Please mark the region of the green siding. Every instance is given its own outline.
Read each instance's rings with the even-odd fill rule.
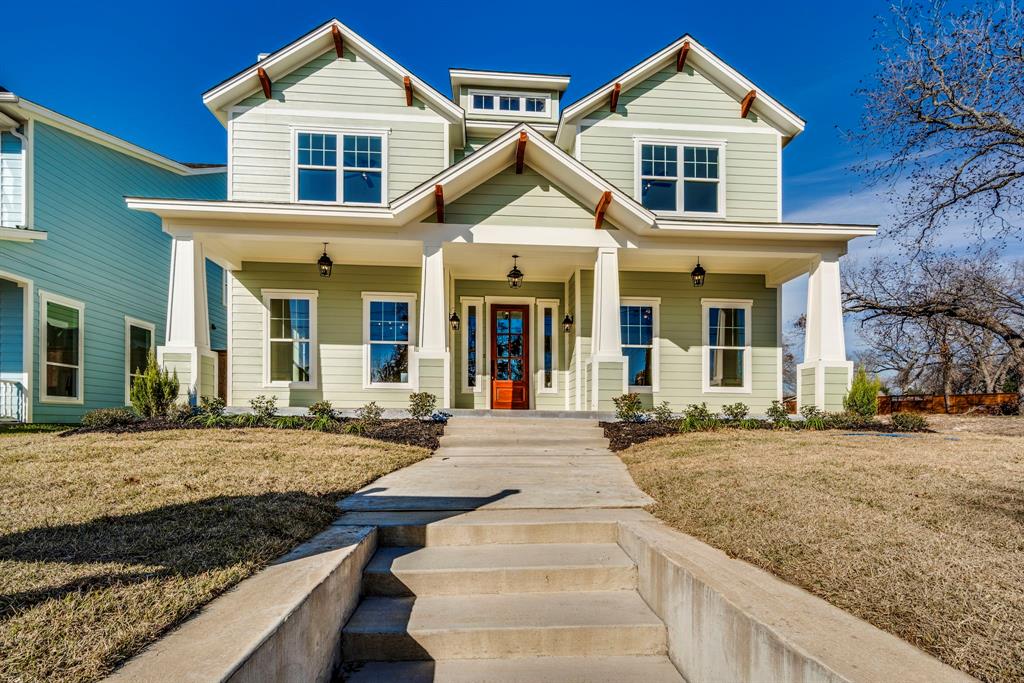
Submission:
[[[468,137],[464,148],[460,150],[456,149],[454,153],[454,162],[458,162],[481,148],[491,141],[494,137]]]
[[[843,410],[843,400],[849,387],[849,370],[844,367],[826,367],[824,370],[825,392],[825,405],[821,408],[827,411],[834,412]]]
[[[418,293],[420,285],[420,269],[415,267],[382,267],[335,264],[331,279],[325,280],[308,264],[291,264],[246,262],[240,271],[236,271],[231,300],[232,313],[231,377],[232,405],[246,407],[250,399],[260,395],[276,395],[280,406],[306,406],[322,398],[332,401],[339,408],[358,407],[372,400],[385,407],[403,408],[408,406],[409,389],[363,389],[363,309],[362,292]],[[319,381],[317,389],[293,389],[263,386],[263,316],[262,289],[318,290],[317,306],[319,354]]]
[[[165,353],[162,357],[162,363],[169,373],[175,374],[179,382],[179,398],[182,400],[189,400],[189,394],[191,382],[191,355],[187,353]]]
[[[216,362],[214,358],[207,356],[200,356],[200,366],[199,397],[212,397],[216,396]]]
[[[421,358],[419,361],[419,391],[434,394],[438,400],[438,405],[440,405],[443,398],[444,386],[444,360],[439,358]]]
[[[236,200],[271,201],[292,201],[292,126],[312,129],[333,128],[390,129],[387,141],[388,169],[388,199],[394,199],[441,171],[448,165],[448,152],[445,145],[443,119],[415,97],[411,107],[406,107],[404,87],[349,50],[339,60],[332,49],[273,83],[272,99],[266,100],[261,93],[250,97],[239,104],[247,110],[234,113],[231,124],[232,180],[232,198]],[[360,114],[395,115],[395,119],[360,118]]]
[[[623,363],[603,361],[598,364],[598,403],[597,410],[608,411],[615,409],[612,399],[624,393],[623,376]]]
[[[47,231],[48,240],[28,243],[0,242],[0,270],[33,280],[35,290],[33,305],[33,419],[38,422],[77,422],[86,409],[125,405],[125,315],[155,324],[157,345],[163,344],[170,262],[170,238],[161,230],[161,221],[156,215],[128,210],[123,200],[126,195],[215,199],[224,198],[225,174],[182,176],[37,121],[34,125],[34,228]],[[39,291],[46,291],[85,303],[84,349],[84,405],[40,404],[39,332]]]
[[[814,367],[809,368],[804,368],[800,370],[801,385],[800,402],[801,407],[816,404],[815,393],[815,382],[816,372]]]

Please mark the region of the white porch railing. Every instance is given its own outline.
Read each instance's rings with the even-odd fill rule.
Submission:
[[[19,422],[25,421],[27,413],[26,407],[27,395],[24,386],[20,381],[8,380],[0,380],[0,422],[10,421]]]

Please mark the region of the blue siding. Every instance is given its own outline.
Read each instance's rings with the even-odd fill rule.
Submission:
[[[211,327],[210,334],[210,342],[212,350],[227,350],[227,327],[226,304],[224,294],[224,273],[223,269],[207,259],[206,267],[207,277],[207,290],[209,319]]]
[[[124,317],[129,316],[155,324],[157,345],[164,341],[171,238],[162,232],[159,217],[126,209],[124,195],[213,199],[225,198],[225,174],[181,176],[37,121],[34,127],[34,228],[48,232],[48,240],[30,243],[0,242],[0,271],[8,271],[33,280],[37,291],[48,291],[85,303],[84,343],[85,347],[84,405],[41,404],[39,361],[39,297],[36,293],[33,356],[33,397],[35,421],[75,422],[86,409],[124,404]]]
[[[5,378],[12,374],[16,375],[23,372],[23,322],[22,318],[23,304],[23,290],[12,281],[0,279],[0,378]]]

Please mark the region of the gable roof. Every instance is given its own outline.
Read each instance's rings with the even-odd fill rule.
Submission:
[[[804,120],[760,89],[739,72],[731,67],[690,35],[686,34],[641,62],[563,109],[555,139],[556,143],[563,147],[569,145],[571,127],[587,115],[601,106],[607,105],[608,98],[615,84],[619,83],[623,92],[642,82],[675,60],[684,43],[689,42],[690,48],[685,62],[711,79],[739,102],[751,89],[758,92],[751,109],[780,132],[788,140],[802,132],[805,124]]]
[[[371,44],[337,19],[333,18],[295,40],[273,52],[212,88],[203,94],[203,102],[222,123],[226,123],[228,107],[261,89],[257,70],[262,67],[273,82],[334,47],[332,31],[335,26],[339,30],[346,48],[352,49],[377,68],[401,81],[407,75],[410,79],[416,95],[451,124],[457,126],[460,131],[464,130],[464,111],[455,103]]]

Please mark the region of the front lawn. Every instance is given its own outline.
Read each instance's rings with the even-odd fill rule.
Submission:
[[[338,515],[334,502],[377,478],[428,456],[428,450],[348,436],[293,430],[179,430],[118,435],[92,434],[63,437],[52,434],[13,434],[0,441],[0,681],[95,681],[224,590],[326,527]]]
[[[926,650],[951,665],[987,681],[1024,681],[1024,431],[1019,420],[1013,436],[984,433],[935,421],[940,433],[888,437],[868,433],[743,431],[737,430],[687,434],[649,441],[619,453],[639,486],[659,502],[651,511],[671,526],[765,569]]]

